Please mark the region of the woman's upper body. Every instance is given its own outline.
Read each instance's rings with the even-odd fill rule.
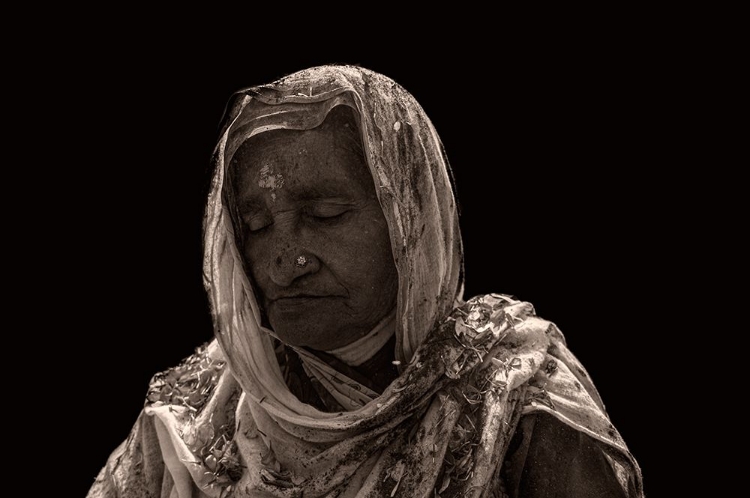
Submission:
[[[364,497],[387,496],[643,496],[639,467],[608,417],[594,386],[554,325],[536,316],[531,305],[499,293],[463,299],[463,254],[450,168],[438,135],[422,109],[409,93],[389,78],[357,66],[322,66],[295,73],[273,83],[238,91],[230,102],[213,158],[215,168],[204,224],[204,281],[211,305],[216,338],[178,366],[154,377],[142,412],[127,440],[111,454],[88,496],[158,496],[165,497],[246,496]]]

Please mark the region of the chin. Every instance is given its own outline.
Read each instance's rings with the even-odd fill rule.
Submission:
[[[341,347],[355,340],[360,336],[353,337],[340,329],[341,324],[331,324],[327,326],[325,322],[316,321],[308,317],[303,322],[299,322],[291,320],[272,320],[271,322],[274,332],[283,342],[292,346],[308,348],[321,351],[327,351]],[[315,323],[315,327],[310,327],[310,323]]]

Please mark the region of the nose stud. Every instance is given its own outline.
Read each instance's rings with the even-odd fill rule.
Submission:
[[[308,258],[303,255],[301,255],[296,258],[295,264],[298,268],[302,268],[304,267],[310,262]]]

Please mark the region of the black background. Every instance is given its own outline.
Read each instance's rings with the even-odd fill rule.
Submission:
[[[81,388],[67,397],[72,417],[67,433],[80,451],[72,474],[79,493],[84,493],[112,450],[126,437],[140,410],[150,376],[173,365],[212,335],[201,277],[201,225],[210,157],[227,97],[241,87],[264,83],[308,66],[332,62],[358,64],[386,74],[408,89],[423,106],[443,141],[456,179],[465,249],[466,297],[485,292],[509,293],[534,304],[539,315],[556,323],[596,384],[613,421],[643,468],[647,489],[657,460],[645,428],[654,423],[651,397],[659,378],[658,354],[651,345],[669,331],[668,317],[659,312],[670,289],[665,274],[671,256],[664,246],[673,212],[659,201],[660,186],[651,173],[665,156],[659,145],[661,113],[656,61],[637,58],[626,44],[553,43],[540,50],[491,50],[475,58],[451,47],[415,51],[406,46],[367,51],[317,48],[309,54],[250,44],[226,50],[219,44],[160,42],[137,48],[126,43],[97,47],[93,40],[83,40],[78,48],[60,55],[61,69],[33,99],[46,113],[37,123],[49,138],[43,145],[54,153],[43,182],[52,192],[45,218],[54,222],[34,228],[43,232],[43,265],[54,269],[44,284],[56,296],[53,322],[73,354],[63,353],[64,365],[55,374]]]

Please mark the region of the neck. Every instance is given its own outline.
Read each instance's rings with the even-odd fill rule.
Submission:
[[[320,351],[308,350],[336,370],[356,381],[381,394],[389,384],[398,377],[399,371],[397,367],[393,362],[395,359],[395,334],[392,334],[385,344],[373,355],[361,364],[355,366],[349,365],[340,360],[329,353]]]
[[[326,351],[327,353],[350,366],[355,367],[359,366],[365,363],[381,350],[388,340],[395,335],[396,322],[395,319],[396,311],[395,308],[387,315],[366,335],[349,344],[333,350]]]

